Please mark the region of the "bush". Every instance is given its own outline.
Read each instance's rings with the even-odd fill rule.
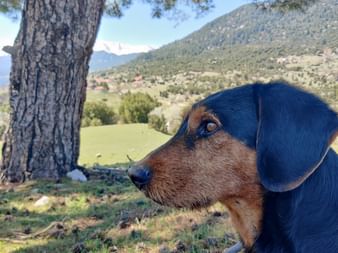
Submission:
[[[91,126],[99,126],[103,125],[101,120],[97,118],[95,118],[91,120],[90,123]]]
[[[153,98],[148,94],[138,92],[136,93],[130,93],[130,92],[125,95],[122,98],[121,104],[119,110],[119,114],[121,118],[124,123],[148,123],[148,116],[149,112],[153,110],[156,107],[160,105],[160,104],[157,100]]]
[[[107,82],[101,82],[98,84],[96,85],[105,89],[104,90],[108,91],[109,90],[109,86],[108,86]]]
[[[162,116],[154,115],[155,114],[148,116],[149,121],[148,123],[149,127],[150,127],[160,132],[164,133],[168,133],[166,122],[166,120],[163,114],[160,115]]]
[[[0,125],[0,137],[1,139],[4,133],[5,133],[6,127],[5,125]]]
[[[82,127],[95,126],[114,124],[117,123],[118,118],[114,110],[103,102],[88,102],[86,103],[85,103],[83,115],[82,120]]]

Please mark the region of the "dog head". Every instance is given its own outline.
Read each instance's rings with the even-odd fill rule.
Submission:
[[[129,175],[135,184],[139,188],[149,197],[158,203],[170,206],[195,208],[207,206],[219,201],[249,195],[262,187],[269,191],[281,192],[295,189],[305,181],[319,166],[323,160],[338,130],[338,121],[337,114],[328,108],[326,104],[311,94],[282,83],[274,83],[269,85],[255,84],[219,92],[193,105],[175,136],[165,144],[151,153],[129,170]]]

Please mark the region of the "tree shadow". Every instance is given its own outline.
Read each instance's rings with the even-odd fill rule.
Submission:
[[[0,232],[0,237],[14,238],[18,233],[22,234],[28,226],[33,234],[56,222],[62,222],[65,226],[61,235],[47,237],[41,236],[23,242],[27,243],[10,252],[32,253],[53,252],[73,252],[73,248],[77,245],[84,246],[90,252],[107,252],[112,251],[114,246],[120,247],[131,252],[135,252],[135,247],[144,243],[154,248],[158,247],[162,244],[167,244],[174,248],[175,243],[180,240],[187,246],[187,252],[218,252],[231,245],[232,241],[227,241],[224,235],[227,229],[223,227],[223,222],[228,222],[225,214],[217,217],[207,213],[203,214],[201,219],[193,226],[188,219],[194,218],[194,214],[183,212],[161,207],[145,197],[127,180],[118,181],[113,183],[103,180],[95,180],[84,183],[75,183],[65,179],[58,185],[45,181],[33,183],[13,191],[0,190],[0,201],[7,199],[7,203],[0,205],[0,220],[8,211],[13,217],[12,221],[2,222],[2,228]],[[36,196],[30,202],[34,203],[37,196],[45,195],[54,198],[54,202],[44,210],[26,212],[25,205],[27,199]],[[180,221],[176,222],[181,228],[177,229],[170,219],[174,216],[183,216],[186,221],[186,225],[182,225]],[[210,246],[207,241],[208,237],[216,237],[218,243]],[[163,237],[157,237],[161,230],[170,230],[170,235]],[[21,201],[23,206],[16,207]],[[159,224],[152,228],[154,222]]]

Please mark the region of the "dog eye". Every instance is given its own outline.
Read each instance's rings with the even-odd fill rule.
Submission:
[[[197,136],[200,137],[207,137],[211,135],[216,132],[219,128],[218,124],[217,124],[214,122],[209,120],[201,123],[200,127],[198,129]]]
[[[216,123],[212,122],[207,122],[205,128],[206,132],[210,133],[216,130],[218,126],[217,125]]]

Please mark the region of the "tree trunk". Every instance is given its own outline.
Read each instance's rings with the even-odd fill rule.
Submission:
[[[10,78],[10,105],[11,111],[9,128],[5,134],[2,152],[2,160],[0,168],[0,182],[22,182],[26,180],[42,178],[57,179],[76,167],[79,154],[81,116],[86,92],[86,78],[88,71],[88,64],[104,7],[104,0],[26,0],[22,14],[22,19],[20,29],[12,50],[12,66]]]

